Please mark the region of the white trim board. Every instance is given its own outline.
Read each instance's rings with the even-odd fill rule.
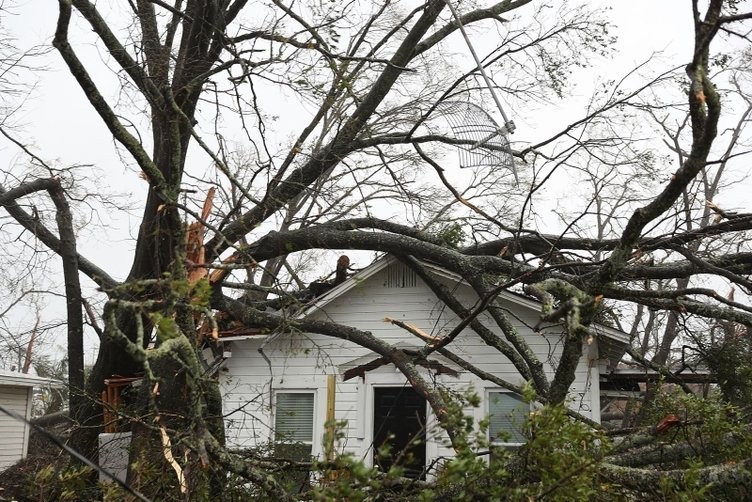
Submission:
[[[11,386],[30,387],[53,386],[64,386],[63,382],[57,380],[16,372],[4,370],[0,370],[0,385]]]

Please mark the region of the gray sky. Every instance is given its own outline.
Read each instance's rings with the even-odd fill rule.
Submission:
[[[124,165],[110,136],[63,65],[56,51],[52,50],[39,60],[46,69],[34,73],[35,87],[19,112],[12,118],[17,136],[30,144],[38,155],[57,166],[92,165],[84,171],[111,192],[123,194],[135,208],[131,216],[122,212],[101,212],[80,229],[79,251],[117,278],[124,278],[130,266],[135,232],[146,187],[134,169]],[[512,139],[517,144],[534,142],[559,129],[582,114],[583,107],[597,82],[622,76],[631,68],[658,53],[667,67],[687,63],[692,49],[690,6],[687,0],[591,1],[591,4],[610,5],[614,32],[619,38],[613,57],[598,60],[590,70],[575,70],[578,74],[571,89],[572,96],[559,103],[554,113],[550,104],[533,105],[512,115],[519,128]],[[17,37],[20,48],[50,43],[54,31],[57,11],[55,2],[29,1],[16,3],[11,9],[14,15],[5,17],[6,26]],[[76,21],[74,41],[82,59],[97,60],[101,59],[90,32],[82,29],[83,24]],[[17,149],[3,140],[0,144],[0,164],[4,169],[22,165],[24,159]],[[113,74],[101,66],[95,76],[104,93],[114,99],[119,97],[119,85]],[[280,109],[281,123],[297,124],[296,110],[286,110]],[[202,154],[193,162],[208,164],[208,158]],[[14,312],[22,323],[26,316],[21,312]],[[48,309],[55,310],[59,308],[52,300]],[[455,49],[459,52],[466,50],[463,43]],[[91,335],[88,340],[90,347],[95,341]],[[481,54],[483,42],[476,42]]]

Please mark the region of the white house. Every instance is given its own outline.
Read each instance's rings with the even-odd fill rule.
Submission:
[[[296,441],[299,448],[316,456],[322,456],[328,400],[333,396],[326,383],[336,380],[333,416],[339,421],[345,421],[344,438],[337,446],[337,451],[351,452],[371,466],[374,461],[374,444],[380,445],[390,431],[398,447],[405,446],[408,437],[423,436],[424,442],[412,450],[417,469],[430,465],[434,458],[451,455],[443,433],[436,433],[436,420],[425,400],[412,389],[403,375],[390,364],[378,364],[379,355],[352,343],[317,334],[303,333],[285,333],[272,335],[248,335],[223,338],[228,358],[220,374],[228,445],[235,448],[247,448]],[[409,268],[392,256],[385,256],[317,299],[297,315],[317,319],[327,319],[368,331],[384,341],[404,348],[425,346],[425,342],[404,330],[383,320],[387,317],[414,325],[430,335],[441,336],[457,324],[457,318]],[[472,390],[482,398],[482,406],[466,410],[478,420],[491,416],[490,433],[494,439],[502,430],[509,434],[512,442],[519,441],[518,418],[529,406],[517,396],[478,378],[442,356],[434,353],[428,358],[435,363],[421,369],[426,382],[459,391]],[[600,419],[599,372],[618,362],[628,342],[627,334],[605,327],[595,327],[599,335],[587,344],[578,367],[568,403],[571,408],[596,421]],[[537,334],[530,328],[538,323],[540,304],[521,295],[503,293],[500,297],[515,325],[552,377],[554,368],[550,364],[561,350],[561,325]],[[498,351],[488,346],[468,327],[450,346],[454,353],[481,369],[515,384],[524,383],[513,365]],[[432,274],[455,293],[465,306],[472,306],[477,300],[475,293],[455,275],[426,263]]]
[[[19,415],[27,420],[31,418],[33,391],[36,388],[53,385],[60,385],[60,382],[46,378],[20,373],[0,370],[0,405],[4,408]],[[26,456],[30,429],[29,424],[0,411],[0,471],[14,464]]]

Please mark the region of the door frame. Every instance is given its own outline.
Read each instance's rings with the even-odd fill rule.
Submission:
[[[363,390],[362,394],[364,403],[363,410],[363,442],[361,450],[361,458],[367,467],[373,467],[374,417],[375,387],[396,387],[411,386],[407,380],[392,364],[383,367],[389,371],[377,371],[366,373],[365,382],[361,383]],[[438,446],[435,441],[431,440],[431,429],[438,423],[432,410],[426,400],[426,426],[425,437],[426,463],[424,467],[427,467],[438,454]]]

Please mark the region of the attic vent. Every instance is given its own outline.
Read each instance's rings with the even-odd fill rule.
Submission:
[[[415,272],[403,264],[396,264],[388,268],[387,273],[387,277],[384,286],[387,288],[413,288],[417,286],[417,277]]]

